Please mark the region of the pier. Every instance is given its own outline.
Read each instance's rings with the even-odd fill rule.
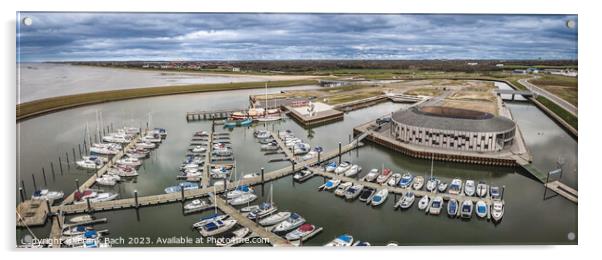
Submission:
[[[245,111],[248,109],[242,108],[240,109],[229,109],[210,111],[202,111],[188,112],[186,115],[186,120],[189,121],[212,120],[217,119],[224,119],[229,118],[231,114],[235,112]]]

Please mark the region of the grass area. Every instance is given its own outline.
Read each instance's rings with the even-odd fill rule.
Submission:
[[[578,118],[554,103],[548,99],[542,96],[537,96],[537,100],[561,118],[575,129],[578,129]]]
[[[528,81],[531,83],[539,86],[548,85],[561,86],[566,87],[577,88],[578,83],[577,81],[577,77],[570,77],[559,75],[544,75],[542,77]]]
[[[16,105],[16,113],[17,121],[36,115],[62,109],[97,103],[115,101],[137,98],[176,94],[230,90],[260,88],[264,87],[266,82],[240,82],[238,83],[212,84],[200,84],[177,86],[154,87],[96,92],[48,98],[20,104]],[[290,81],[272,81],[268,83],[268,88],[279,87],[286,87],[312,84],[316,84],[317,80],[292,80]]]

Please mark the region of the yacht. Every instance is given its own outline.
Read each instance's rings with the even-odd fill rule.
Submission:
[[[202,146],[195,146],[191,148],[190,147],[190,151],[193,153],[204,153],[208,150],[204,147]]]
[[[319,187],[322,189],[327,190],[331,190],[336,188],[341,182],[341,180],[337,179],[332,179],[330,180],[329,180],[324,184]]]
[[[247,218],[251,219],[253,220],[258,218],[260,219],[264,217],[277,211],[277,207],[272,203],[266,202],[264,202],[259,205],[258,205],[256,209],[251,210],[247,216]]]
[[[293,177],[295,181],[300,182],[306,181],[308,179],[314,176],[314,172],[308,169],[304,169],[294,174]]]
[[[457,195],[461,193],[462,191],[462,180],[457,178],[452,180],[449,186],[449,194]]]
[[[333,161],[332,161],[327,164],[326,163],[325,170],[327,172],[331,172],[335,171],[335,170],[337,167],[337,163]]]
[[[226,215],[213,214],[205,217],[202,217],[199,221],[193,224],[193,228],[199,228],[211,222],[223,220],[227,219],[230,216]]]
[[[306,154],[311,150],[311,146],[309,144],[305,143],[298,143],[293,146],[292,151],[294,155],[301,155]]]
[[[466,180],[464,188],[464,193],[468,196],[474,196],[475,194],[475,182],[472,180]]]
[[[360,193],[359,198],[360,201],[364,202],[368,202],[372,197],[375,192],[375,189],[368,187],[364,187]]]
[[[424,184],[424,177],[420,176],[416,176],[412,185],[412,188],[415,190],[421,190],[423,188]]]
[[[495,200],[492,202],[491,211],[491,215],[492,219],[496,222],[499,222],[502,218],[504,214],[504,201],[499,200]]]
[[[363,181],[372,182],[376,179],[379,175],[380,174],[378,169],[374,168],[375,169],[371,169],[362,179]]]
[[[116,161],[116,164],[121,165],[131,166],[136,167],[141,165],[142,163],[142,161],[136,158],[129,157],[125,157]]]
[[[348,170],[344,172],[344,176],[348,177],[352,177],[358,174],[362,169],[359,165],[352,165]]]
[[[326,246],[331,246],[335,247],[342,246],[351,246],[353,242],[353,237],[350,235],[344,234],[339,236],[330,242],[325,245]]]
[[[400,202],[399,206],[401,209],[405,209],[410,208],[413,204],[415,200],[415,194],[412,192],[407,192],[402,196],[401,200],[401,204]]]
[[[305,223],[300,226],[294,230],[290,232],[285,235],[285,238],[290,241],[299,240],[304,238],[317,231],[317,227],[314,225]]]
[[[237,221],[232,219],[230,220],[219,220],[210,222],[204,225],[199,228],[199,233],[203,236],[205,237],[212,236],[222,233],[232,228],[237,222]]]
[[[272,231],[273,232],[277,233],[289,231],[298,227],[305,223],[306,220],[301,216],[296,213],[291,213],[291,214],[288,219],[287,219],[282,222],[280,222],[277,226],[276,225]]]
[[[233,190],[229,192],[227,192],[226,197],[228,199],[232,199],[236,198],[245,194],[253,193],[254,192],[253,188],[252,188],[247,185],[240,185]]]
[[[335,195],[338,196],[344,196],[347,189],[351,187],[354,184],[351,182],[344,182],[339,185],[334,192]]]
[[[387,168],[384,168],[382,173],[376,178],[376,182],[380,184],[382,184],[386,183],[391,176],[392,172],[392,170]]]
[[[444,193],[447,189],[448,185],[448,183],[442,181],[438,184],[437,189],[440,193]]]
[[[252,193],[246,193],[227,201],[229,204],[234,206],[243,205],[251,202],[257,199],[257,195],[256,195]]]
[[[358,184],[350,187],[346,190],[344,195],[347,200],[352,200],[358,197],[363,189],[364,187],[363,185],[359,184]]]
[[[478,217],[483,218],[487,217],[488,211],[488,205],[482,200],[477,201],[475,211],[475,212]]]
[[[472,218],[473,204],[471,200],[466,200],[461,203],[460,213],[462,218]]]
[[[351,168],[352,166],[351,162],[345,161],[341,163],[334,171],[335,174],[340,174],[345,172]]]
[[[483,181],[479,181],[479,182],[476,188],[476,195],[482,198],[485,198],[487,195],[489,190],[489,186]]]
[[[109,176],[110,175],[105,175],[107,176],[103,176],[98,178],[97,177],[95,181],[97,185],[108,186],[115,186],[117,182],[117,180],[116,179]]]
[[[447,210],[448,216],[452,217],[456,217],[458,213],[458,211],[459,205],[457,200],[455,199],[450,199],[447,205]]]
[[[164,189],[165,193],[168,193],[181,192],[182,188],[184,190],[189,190],[198,189],[199,187],[200,186],[196,183],[190,182],[181,182],[180,184],[173,186],[171,186]]]
[[[372,206],[378,206],[385,202],[387,198],[388,194],[388,189],[381,189],[372,196],[371,202],[370,202]]]
[[[258,222],[261,226],[271,226],[279,223],[289,218],[291,214],[291,212],[279,212],[275,214],[273,214],[262,219]]]
[[[137,148],[148,149],[152,149],[156,148],[156,144],[149,142],[138,142],[133,145]]]
[[[431,200],[428,213],[434,215],[439,215],[441,212],[442,207],[443,209],[443,198],[440,196],[436,196]]]
[[[31,197],[32,200],[51,200],[49,201],[63,199],[64,195],[64,192],[60,191],[50,191],[47,189],[44,189],[40,190],[35,190]]]
[[[189,211],[193,210],[197,210],[205,208],[207,208],[212,205],[208,201],[199,199],[196,199],[184,205],[184,209]]]
[[[138,176],[137,170],[132,167],[120,165],[115,165],[108,169],[107,173],[112,175],[116,175],[122,177],[133,177]]]
[[[408,172],[403,174],[400,181],[399,182],[399,186],[403,188],[407,188],[411,186],[414,179],[414,176],[410,173]]]
[[[85,157],[81,160],[76,161],[76,165],[82,168],[89,169],[100,169],[104,165],[103,161],[95,157],[91,156],[89,157]]]
[[[418,204],[418,208],[421,210],[426,210],[426,209],[428,206],[430,201],[428,195],[424,195],[419,201]]]
[[[402,177],[403,176],[399,173],[393,173],[389,179],[388,178],[387,184],[388,186],[392,186],[393,187],[397,186],[400,181],[401,181]]]
[[[269,138],[273,135],[272,134],[270,131],[266,130],[258,130],[254,132],[254,136],[259,139],[264,139]]]
[[[426,190],[430,192],[432,192],[436,191],[439,184],[439,180],[433,177],[430,177],[427,181],[426,186]]]

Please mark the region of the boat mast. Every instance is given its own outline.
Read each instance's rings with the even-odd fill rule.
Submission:
[[[432,155],[431,166],[431,173],[430,171],[431,175],[431,180],[433,176],[433,167],[434,159],[434,155]]]

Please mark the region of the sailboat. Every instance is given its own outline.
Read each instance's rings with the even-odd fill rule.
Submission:
[[[267,82],[265,85],[265,107],[263,111],[263,116],[261,116],[254,119],[260,122],[262,122],[277,121],[283,118],[280,114],[280,110],[276,108],[275,109],[269,109],[268,105],[267,90]],[[276,107],[276,102],[274,99],[274,106]]]

